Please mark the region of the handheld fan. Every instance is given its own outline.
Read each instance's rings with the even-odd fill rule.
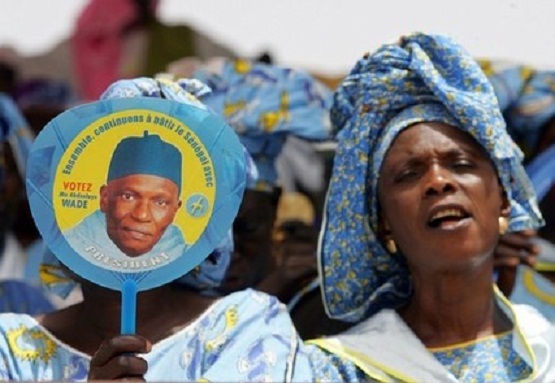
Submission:
[[[48,246],[63,264],[82,277],[102,286],[122,292],[122,334],[135,333],[136,296],[139,291],[155,288],[182,276],[199,264],[211,253],[230,228],[240,206],[246,181],[245,158],[239,139],[223,119],[207,110],[169,100],[149,98],[131,98],[106,100],[75,107],[61,114],[50,122],[38,136],[32,148],[27,167],[27,191],[32,213],[38,228]]]

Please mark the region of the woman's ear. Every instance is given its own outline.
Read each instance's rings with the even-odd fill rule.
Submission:
[[[386,240],[391,238],[392,237],[391,230],[389,224],[385,221],[383,217],[379,217],[378,228],[378,237],[381,241],[385,243]]]
[[[506,194],[506,193],[503,192],[502,195],[502,202],[501,207],[500,216],[508,218],[510,215],[511,208],[510,203]]]
[[[389,226],[385,220],[381,219],[380,218],[378,226],[378,237],[382,244],[389,253],[393,255],[397,253],[398,249]]]

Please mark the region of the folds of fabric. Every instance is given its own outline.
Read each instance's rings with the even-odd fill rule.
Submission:
[[[508,134],[491,85],[474,59],[459,45],[448,37],[416,33],[401,39],[399,43],[384,45],[374,53],[360,59],[336,92],[331,113],[332,122],[337,132],[338,145],[327,199],[318,255],[326,310],[332,318],[348,321],[357,321],[384,308],[393,308],[405,303],[410,295],[411,287],[405,260],[402,256],[391,257],[377,238],[378,212],[377,187],[381,163],[394,138],[406,127],[422,121],[440,121],[459,128],[473,137],[489,154],[511,205],[510,229],[515,230],[537,227],[543,223],[529,180],[521,164],[522,154]]]

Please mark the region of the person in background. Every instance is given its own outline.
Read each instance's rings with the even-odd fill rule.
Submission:
[[[260,176],[259,181],[247,189],[242,206],[234,224],[235,252],[225,283],[219,288],[223,294],[245,287],[253,287],[277,297],[289,306],[295,326],[304,340],[317,335],[333,334],[345,329],[349,324],[327,318],[322,305],[317,282],[316,251],[318,213],[323,207],[312,206],[315,212],[312,224],[289,221],[276,228],[276,209],[281,198],[288,199],[290,195],[282,193],[279,175],[279,160],[290,139],[308,146],[312,142],[328,142],[331,138],[330,132],[329,111],[331,103],[331,91],[310,75],[301,71],[245,60],[214,59],[202,64],[195,60],[186,58],[168,67],[170,74],[174,69],[176,75],[189,73],[205,82],[213,89],[212,93],[202,98],[210,107],[223,116],[236,131],[256,163]],[[304,168],[305,172],[319,173],[322,169],[318,167],[314,169]],[[278,240],[271,235],[277,231]]]
[[[555,71],[545,70],[537,70],[529,66],[485,60],[480,60],[480,64],[492,85],[511,136],[524,152],[528,171],[543,171],[538,166],[548,166],[554,162],[543,157],[550,156],[549,149],[555,145]],[[552,234],[555,223],[555,215],[551,206],[553,202],[553,192],[549,192],[538,202],[547,225],[537,230],[529,230],[507,233],[501,238],[497,253],[498,286],[513,302],[530,304],[535,307],[551,321],[555,323],[555,301],[552,297],[555,293],[555,238]],[[548,176],[535,181],[535,187],[550,181]]]
[[[11,119],[14,126],[18,126],[30,146],[33,137],[41,132],[42,127],[58,114],[62,112],[72,101],[72,95],[67,85],[54,80],[38,79],[21,79],[15,66],[5,62],[0,62],[0,89],[10,101],[5,105],[6,125]],[[24,150],[24,156],[18,155],[16,160],[8,147],[6,153],[5,159],[8,176],[7,188],[12,191],[10,195],[10,209],[9,222],[10,230],[7,237],[10,249],[8,253],[21,253],[24,257],[18,257],[17,270],[9,270],[9,276],[20,278],[22,274],[25,281],[36,286],[40,286],[39,271],[39,266],[44,248],[44,244],[32,218],[23,182],[23,174],[20,170],[26,166],[17,163],[26,159],[28,148]]]
[[[476,62],[458,43],[445,36],[415,33],[400,38],[398,42],[385,45],[360,59],[335,93],[331,116],[337,135],[338,144],[319,244],[319,266],[325,310],[331,317],[357,324],[342,334],[309,342],[335,358],[333,362],[343,381],[442,381],[551,381],[555,379],[554,362],[555,328],[531,306],[511,304],[493,284],[494,252],[500,236],[507,230],[537,229],[543,223],[530,182],[521,163],[523,154],[508,134],[492,87]]]
[[[224,294],[247,287],[255,287],[276,295],[291,281],[271,277],[275,273],[281,273],[283,265],[277,265],[274,253],[273,235],[277,207],[281,192],[276,165],[276,161],[288,136],[310,141],[327,140],[330,136],[329,108],[331,104],[331,91],[304,71],[245,60],[220,59],[211,61],[192,69],[193,77],[205,82],[212,88],[212,92],[202,97],[202,101],[223,117],[235,130],[256,164],[259,174],[258,182],[248,185],[241,208],[233,226],[235,250],[233,259],[225,281],[219,290]],[[300,273],[312,272],[315,268],[311,265]]]
[[[315,211],[315,216],[314,221],[310,226],[320,227],[321,219],[325,196],[326,187],[325,168],[325,160],[323,155],[316,149],[312,143],[293,136],[288,138],[280,155],[278,156],[276,165],[278,170],[279,180],[283,193],[299,193],[304,195],[309,198]]]
[[[44,127],[54,118],[75,102],[75,96],[70,90],[68,85],[60,81],[41,79],[29,79],[18,83],[14,98],[24,117],[28,122],[30,128],[34,135],[38,135]],[[36,226],[31,213],[27,195],[24,193],[17,207],[18,212],[13,223],[13,232],[24,247],[27,257],[25,272],[25,279],[36,285],[41,285],[39,274],[40,266],[46,246]],[[82,298],[79,291],[75,291],[72,297],[63,301],[54,296],[49,297],[58,308],[78,301]]]
[[[71,39],[71,57],[80,96],[84,100],[95,100],[110,83],[118,79],[145,76],[151,77],[164,70],[167,64],[183,56],[193,56],[204,59],[216,56],[235,57],[232,51],[185,24],[175,25],[167,25],[160,21],[158,14],[161,2],[156,0],[89,0],[77,20],[74,33]]]
[[[227,244],[221,252],[221,247],[193,271],[178,280],[158,288],[140,293],[138,297],[137,335],[119,335],[120,327],[121,297],[119,292],[109,290],[79,278],[58,262],[53,254],[45,258],[43,265],[50,270],[50,288],[61,291],[64,285],[80,283],[83,291],[83,301],[70,307],[37,317],[9,314],[0,315],[0,375],[4,380],[17,381],[43,380],[70,381],[132,379],[154,381],[313,381],[313,375],[307,356],[298,352],[301,344],[285,307],[274,297],[248,289],[218,299],[201,293],[207,286],[216,284],[222,278],[229,263],[230,251]],[[201,108],[206,107],[194,96],[209,91],[201,82],[182,80],[178,83],[146,78],[117,81],[103,94],[105,99],[133,97],[157,97],[184,103]],[[237,169],[238,163],[229,163],[226,168],[241,177],[253,173],[248,169]]]
[[[233,50],[193,26],[185,23],[171,24],[163,22],[159,16],[163,3],[159,0],[89,0],[82,2],[83,6],[75,21],[69,36],[59,41],[48,51],[30,55],[18,51],[17,47],[7,46],[0,48],[0,61],[12,64],[18,73],[20,81],[24,83],[37,80],[63,84],[75,97],[75,103],[95,101],[111,82],[124,78],[135,78],[141,76],[153,76],[164,69],[168,63],[180,57],[190,55],[205,59],[216,56],[235,57]]]
[[[28,263],[27,254],[13,233],[12,224],[18,213],[17,209],[18,203],[24,191],[22,180],[25,174],[27,158],[34,137],[13,99],[7,93],[0,93],[0,251],[0,311],[33,314],[48,312],[53,310],[53,305],[47,297],[44,291],[30,280],[26,280],[26,271]]]
[[[2,93],[0,97],[0,123],[2,143],[1,151],[2,171],[1,177],[2,183],[2,193],[1,210],[3,219],[1,220],[2,230],[2,241],[3,255],[0,262],[0,278],[5,279],[9,277],[22,278],[24,274],[26,255],[21,245],[11,231],[12,224],[18,213],[16,209],[18,202],[24,193],[24,185],[22,181],[25,175],[27,159],[34,137],[26,121],[14,101],[9,95]]]

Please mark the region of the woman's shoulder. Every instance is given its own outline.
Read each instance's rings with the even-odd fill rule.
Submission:
[[[1,313],[0,318],[0,380],[66,380],[63,378],[71,376],[81,379],[86,377],[86,366],[88,362],[87,357],[63,344],[41,325],[37,319],[27,314]]]
[[[202,327],[202,331],[217,332],[224,330],[228,334],[247,331],[249,329],[256,329],[262,335],[263,329],[257,326],[257,322],[264,322],[267,324],[274,319],[276,319],[283,323],[288,322],[292,325],[292,322],[288,314],[286,307],[276,298],[270,295],[251,289],[246,289],[221,297],[216,300],[192,323],[185,328],[183,332],[186,333],[191,332],[198,333]]]
[[[53,341],[52,337],[39,323],[35,318],[27,314],[9,313],[2,313],[0,316],[0,351],[4,356],[12,356],[17,359],[19,357],[26,359],[23,355],[25,351],[34,350],[43,345],[45,350],[49,348],[52,349],[56,348],[55,342]]]
[[[286,306],[275,297],[249,288],[247,289],[232,293],[221,298],[208,311],[208,315],[215,319],[220,315],[225,315],[234,326],[235,331],[243,331],[247,329],[258,326],[256,323],[262,324],[277,323],[294,326],[287,310]],[[259,328],[262,334],[263,329]]]
[[[257,313],[269,311],[280,311],[287,312],[287,307],[276,298],[276,297],[260,291],[250,288],[232,293],[221,298],[218,301],[220,305],[234,305],[248,313]]]
[[[220,299],[222,300],[226,300],[261,306],[264,306],[274,301],[278,301],[277,298],[264,292],[256,290],[251,288],[246,289],[242,290],[231,293]]]
[[[28,314],[22,313],[17,313],[8,312],[4,313],[0,313],[0,332],[4,333],[10,329],[16,327],[28,327],[30,328],[39,326],[38,321],[32,316]]]
[[[198,380],[201,376],[209,381],[287,381],[286,377],[294,371],[293,363],[297,349],[297,340],[291,320],[284,305],[274,297],[251,289],[233,293],[219,299],[192,324],[174,336],[154,346],[152,355],[148,355],[149,369],[164,368],[159,362],[166,365],[170,359],[168,355],[180,355],[180,359],[176,363],[182,365],[188,380]],[[308,371],[303,371],[306,375],[301,376],[302,380],[310,381]]]
[[[56,350],[56,354],[71,354],[77,355],[86,359],[90,357],[76,350],[62,342],[43,326],[40,319],[43,315],[34,317],[28,314],[8,313],[0,313],[0,352],[6,352],[17,356],[17,351],[22,345],[27,349],[35,348],[47,350],[49,349]]]
[[[298,341],[293,323],[285,305],[273,296],[251,289],[247,289],[229,295],[219,300],[217,305],[209,315],[213,318],[211,329],[212,332],[221,327],[225,328],[225,332],[236,345],[242,345],[250,344],[273,343],[277,340],[288,348],[295,347]],[[270,347],[280,347],[274,345]]]

